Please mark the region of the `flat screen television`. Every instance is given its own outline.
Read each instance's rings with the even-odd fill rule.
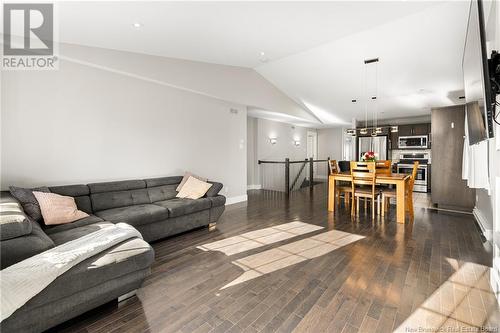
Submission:
[[[493,127],[493,108],[491,102],[491,92],[488,68],[488,60],[487,58],[485,28],[483,9],[481,0],[471,0],[467,28],[465,45],[462,64],[464,79],[468,132],[469,144],[473,145],[479,142],[494,136]]]

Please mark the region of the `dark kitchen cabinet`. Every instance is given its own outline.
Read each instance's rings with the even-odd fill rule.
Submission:
[[[428,135],[431,131],[430,125],[429,123],[426,123],[422,124],[399,125],[398,135],[401,136],[409,136],[424,135]]]
[[[413,134],[411,135],[427,135],[431,132],[430,128],[430,124],[414,124],[412,128]]]
[[[411,136],[412,134],[412,126],[414,125],[400,125],[398,129],[398,137],[401,136]]]

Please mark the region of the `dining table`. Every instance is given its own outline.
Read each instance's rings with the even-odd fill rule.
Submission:
[[[387,185],[391,184],[396,186],[396,221],[399,223],[405,223],[406,201],[405,199],[406,187],[410,178],[410,174],[400,173],[391,173],[389,174],[384,174],[376,175],[376,184],[382,184]],[[351,182],[352,179],[349,171],[345,172],[333,173],[329,175],[328,198],[328,211],[333,212],[335,211],[335,190],[336,182],[339,181]]]

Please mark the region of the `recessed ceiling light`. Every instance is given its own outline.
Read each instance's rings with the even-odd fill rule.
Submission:
[[[132,24],[134,28],[140,28],[144,25],[143,24],[139,22],[135,22]]]
[[[265,52],[261,51],[259,56],[259,60],[264,63],[268,62],[269,59],[266,57]]]

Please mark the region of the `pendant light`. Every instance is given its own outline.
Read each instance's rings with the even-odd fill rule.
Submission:
[[[361,129],[360,130],[360,134],[363,135],[367,135],[368,133],[368,110],[367,91],[367,60],[365,60],[364,73],[364,90],[365,118],[365,127]]]

